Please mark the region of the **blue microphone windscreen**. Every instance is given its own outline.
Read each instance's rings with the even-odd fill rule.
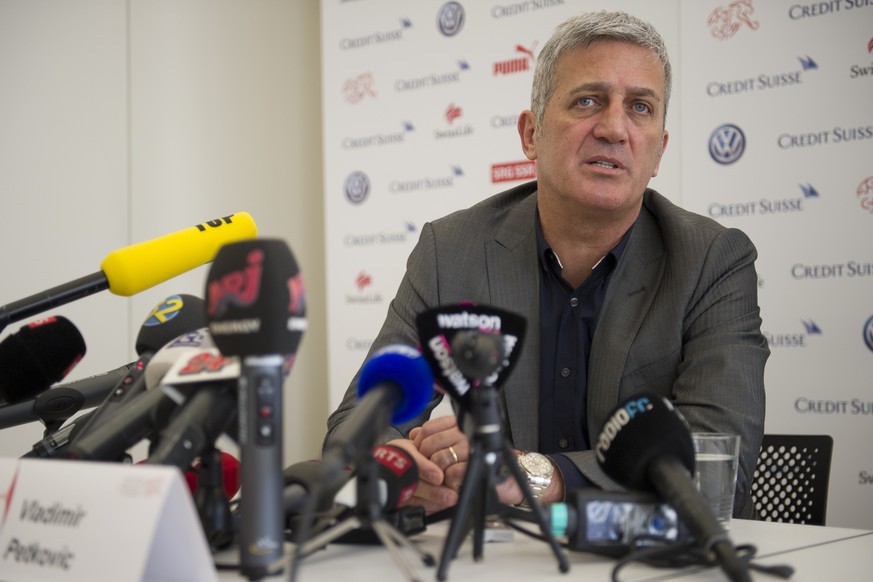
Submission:
[[[395,410],[392,419],[393,424],[404,423],[416,417],[425,409],[433,394],[433,375],[427,362],[420,352],[408,346],[398,344],[383,348],[367,361],[362,368],[358,383],[358,395],[359,399],[371,389],[385,382],[390,382],[399,387],[403,395],[402,401]]]

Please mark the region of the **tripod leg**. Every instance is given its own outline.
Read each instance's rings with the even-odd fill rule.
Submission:
[[[361,520],[355,515],[349,517],[327,530],[303,543],[300,553],[300,557],[304,557],[325,546],[334,540],[348,532],[361,526]]]
[[[479,486],[483,484],[482,480],[484,468],[484,459],[482,451],[478,443],[476,443],[470,455],[468,468],[463,481],[452,522],[446,537],[437,575],[438,580],[445,581],[449,561],[454,558],[464,536],[469,529],[469,515],[470,505]]]
[[[407,536],[398,530],[388,522],[384,522],[385,530],[394,540],[398,546],[402,547],[418,555],[424,564],[428,566],[433,566],[436,562],[433,556],[423,550],[408,539]]]
[[[419,580],[415,575],[409,563],[401,551],[399,551],[399,545],[395,537],[391,535],[388,524],[381,520],[376,520],[370,523],[371,528],[380,540],[382,544],[387,550],[397,565],[404,573],[410,582],[419,582]]]
[[[508,445],[504,445],[504,454],[506,463],[522,491],[524,497],[533,512],[545,540],[550,546],[558,561],[560,572],[567,572],[569,569],[569,564],[560,549],[548,525],[545,513],[541,505],[534,497],[527,479],[519,465],[515,455]]]

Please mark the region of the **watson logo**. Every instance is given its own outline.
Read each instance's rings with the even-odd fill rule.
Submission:
[[[863,336],[865,344],[872,352],[873,350],[873,315],[865,323],[863,329]]]
[[[873,214],[873,175],[863,180],[857,189],[857,196],[861,206],[865,210]]]
[[[444,4],[439,10],[437,16],[437,25],[441,33],[445,36],[453,36],[460,32],[463,27],[465,19],[465,13],[463,7],[457,2],[452,1]]]
[[[731,124],[723,124],[714,130],[709,139],[709,151],[710,155],[715,162],[724,165],[728,165],[733,163],[740,159],[744,152],[746,144],[745,136],[742,130],[738,126]]]
[[[734,36],[744,25],[749,27],[753,31],[758,30],[760,25],[757,21],[752,19],[752,14],[756,11],[751,0],[735,0],[725,7],[721,6],[716,7],[710,14],[707,19],[707,23],[710,28],[712,36],[720,40],[726,40]]]
[[[355,171],[348,175],[344,183],[344,192],[347,199],[354,204],[361,204],[367,197],[370,190],[370,182],[367,175],[359,171]]]

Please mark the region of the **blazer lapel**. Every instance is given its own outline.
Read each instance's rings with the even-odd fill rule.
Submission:
[[[509,212],[501,228],[493,240],[487,241],[485,249],[491,304],[524,316],[527,325],[518,362],[502,388],[504,406],[512,431],[510,439],[516,448],[533,451],[537,446],[538,433],[539,363],[540,356],[539,335],[539,284],[535,229],[536,209],[536,193],[534,192]]]
[[[664,247],[656,222],[645,204],[634,226],[626,249],[610,281],[593,340],[589,361],[587,405],[590,443],[595,441],[607,416],[618,402],[620,382],[630,348],[655,295],[664,270]]]

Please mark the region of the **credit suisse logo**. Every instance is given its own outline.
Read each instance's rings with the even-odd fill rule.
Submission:
[[[807,183],[798,185],[799,195],[774,198],[762,198],[755,200],[728,203],[714,202],[708,206],[708,215],[713,219],[740,218],[778,214],[797,213],[808,210],[807,201],[821,199],[818,190],[812,185]]]
[[[707,19],[707,23],[714,38],[724,41],[734,37],[740,29],[747,27],[753,31],[758,30],[760,25],[752,16],[755,11],[752,0],[735,0],[726,6],[718,6],[710,13]]]
[[[709,152],[712,159],[719,164],[726,165],[732,164],[739,160],[745,151],[746,143],[746,139],[743,131],[737,125],[731,124],[723,124],[716,128],[709,137]]]
[[[384,43],[403,40],[403,30],[413,27],[411,22],[407,17],[400,19],[400,28],[378,31],[367,34],[354,37],[345,37],[340,40],[339,47],[341,51],[353,50],[378,45]]]
[[[815,322],[811,320],[802,321],[804,329],[803,333],[799,331],[793,332],[763,332],[771,349],[782,348],[804,348],[808,347],[807,341],[810,336],[821,336],[823,332]]]
[[[715,80],[708,82],[705,88],[706,94],[710,97],[719,97],[746,94],[753,92],[760,92],[778,88],[795,87],[803,83],[805,72],[818,69],[818,63],[808,55],[796,57],[802,69],[797,70],[785,70],[773,73],[762,73],[747,77],[723,80]]]

